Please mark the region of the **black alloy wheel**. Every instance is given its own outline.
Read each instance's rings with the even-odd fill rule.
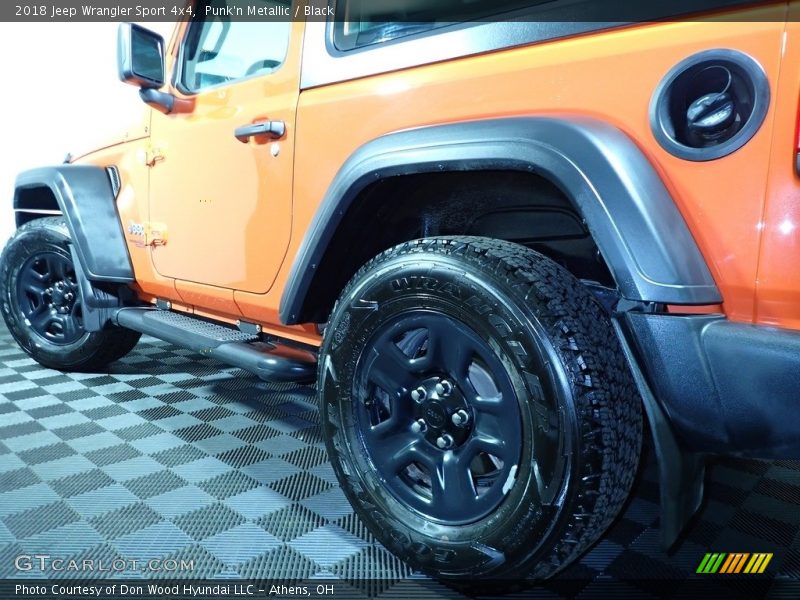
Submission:
[[[360,361],[356,371],[356,388],[369,391],[357,404],[356,425],[373,466],[392,494],[409,508],[438,523],[457,525],[473,522],[491,513],[504,499],[506,482],[512,481],[518,467],[522,445],[522,419],[513,385],[502,363],[485,341],[462,323],[437,312],[415,311],[398,317],[381,328],[367,345],[374,350]]]
[[[73,343],[85,334],[83,327],[79,289],[72,261],[66,256],[50,251],[44,251],[27,259],[18,272],[18,280],[16,285],[18,306],[33,332],[55,345],[65,345]]]
[[[20,227],[9,241],[0,257],[0,309],[9,331],[22,349],[39,363],[49,368],[71,371],[96,370],[126,355],[137,343],[141,334],[125,328],[108,326],[100,331],[85,331],[80,287],[70,248],[70,235],[63,217],[46,217],[27,222]]]
[[[474,591],[477,582],[548,578],[570,564],[604,533],[626,500],[637,469],[642,433],[641,402],[607,313],[593,295],[571,274],[541,254],[510,242],[472,237],[418,239],[387,250],[363,266],[340,295],[326,330],[320,354],[318,386],[325,443],[340,485],[362,521],[385,546],[416,569]]]

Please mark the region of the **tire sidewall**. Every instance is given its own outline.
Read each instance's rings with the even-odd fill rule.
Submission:
[[[332,463],[353,506],[387,547],[413,564],[441,576],[497,576],[503,572],[503,565],[547,550],[552,539],[558,536],[562,506],[568,497],[575,477],[572,452],[578,447],[577,416],[571,402],[569,378],[547,334],[547,325],[503,283],[461,260],[443,255],[396,257],[361,275],[343,296],[333,314],[322,349],[319,387],[322,398],[322,419],[330,434],[325,436]],[[518,397],[523,436],[523,446],[515,481],[503,502],[490,514],[474,523],[454,527],[434,523],[412,512],[382,486],[361,445],[353,416],[352,393],[357,366],[375,331],[395,315],[422,309],[445,314],[463,323],[483,338],[502,362]],[[533,469],[534,434],[540,430],[542,413],[559,415],[559,437],[565,459],[546,492],[549,499],[561,499],[550,508],[539,503],[540,491]],[[539,539],[541,543],[531,548],[530,539]],[[363,309],[377,304],[378,309]]]

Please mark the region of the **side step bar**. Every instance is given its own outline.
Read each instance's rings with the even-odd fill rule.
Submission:
[[[126,307],[116,311],[112,320],[116,324],[210,356],[220,361],[250,372],[267,381],[307,383],[314,381],[316,373],[316,355],[311,352],[274,344],[258,342],[258,336],[242,332],[236,329],[179,313],[145,308]]]

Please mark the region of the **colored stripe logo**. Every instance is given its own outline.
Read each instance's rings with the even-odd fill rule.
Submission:
[[[742,573],[749,574],[762,574],[773,557],[773,553],[706,553],[696,571],[699,574],[738,574]]]

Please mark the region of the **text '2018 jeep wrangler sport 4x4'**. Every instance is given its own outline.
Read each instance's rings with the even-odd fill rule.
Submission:
[[[660,472],[663,540],[670,545],[701,501],[704,454],[800,458],[800,268],[797,117],[800,92],[800,6],[794,1],[738,7],[714,0],[682,6],[687,18],[616,25],[593,17],[594,2],[440,2],[468,16],[447,20],[419,0],[373,3],[338,0],[326,22],[219,16],[232,3],[198,0],[169,43],[138,25],[122,25],[119,50],[121,77],[139,87],[147,112],[125,140],[63,164],[20,173],[13,198],[18,230],[2,255],[2,313],[14,338],[36,361],[55,369],[97,369],[129,352],[142,332],[202,352],[271,380],[306,382],[316,377],[324,439],[340,484],[360,517],[382,543],[412,566],[442,578],[547,578],[569,564],[602,535],[625,501],[636,473],[645,416],[653,435]],[[279,0],[251,0],[258,9],[297,12]]]

